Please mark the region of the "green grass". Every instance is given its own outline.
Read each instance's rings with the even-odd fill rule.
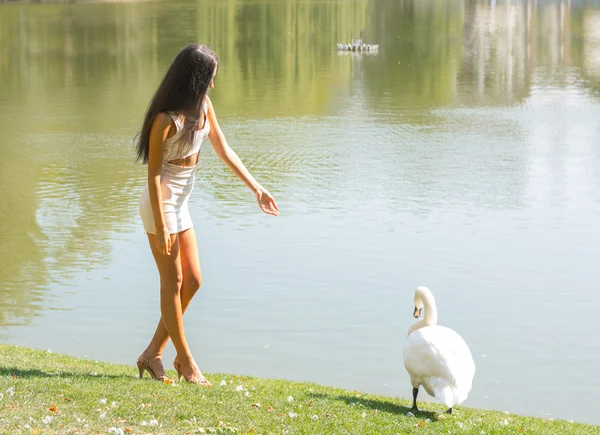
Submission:
[[[460,407],[451,415],[441,414],[442,408],[431,403],[422,404],[423,411],[414,416],[409,413],[409,401],[326,387],[314,384],[217,374],[207,376],[215,387],[205,388],[185,383],[168,384],[146,378],[139,381],[135,367],[86,360],[20,347],[0,344],[0,427],[0,434],[103,434],[112,433],[159,434],[233,433],[248,434],[406,434],[555,434],[559,435],[600,434],[600,427],[557,421],[552,421]]]

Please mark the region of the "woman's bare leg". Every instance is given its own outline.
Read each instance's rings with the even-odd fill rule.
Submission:
[[[202,281],[196,237],[193,228],[191,228],[178,234],[180,263],[182,272],[182,281],[180,293],[180,303],[182,315],[190,304],[191,300],[201,286]],[[146,351],[156,359],[161,359],[165,348],[169,338],[169,334],[166,327],[162,315],[152,339]],[[190,373],[194,375],[193,377],[202,376],[189,357],[186,355],[181,358],[182,370],[186,375]],[[153,236],[149,234],[151,246],[153,243]]]
[[[181,262],[180,247],[179,238],[177,234],[171,235],[172,245],[170,255],[164,255],[157,248],[154,235],[148,234],[151,249],[160,274],[160,305],[162,322],[173,342],[178,354],[184,356],[191,358],[191,354],[185,338],[182,318],[181,297],[181,292],[183,277]],[[158,346],[153,348],[158,350]]]
[[[198,254],[197,242],[193,228],[179,233],[179,249],[181,266],[183,275],[180,296],[182,315],[186,311],[193,297],[201,286],[202,279]],[[161,358],[169,338],[169,335],[161,317],[153,337],[147,349],[150,354],[155,356]]]

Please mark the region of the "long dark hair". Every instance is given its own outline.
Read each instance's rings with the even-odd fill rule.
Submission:
[[[182,114],[185,118],[183,130],[179,140],[179,153],[184,153],[190,150],[193,145],[193,138],[202,113],[202,105],[218,63],[218,58],[212,50],[204,45],[190,44],[181,50],[173,61],[152,99],[146,112],[143,124],[136,137],[137,160],[147,163],[149,154],[149,141],[151,128],[155,117],[161,112],[173,111]]]

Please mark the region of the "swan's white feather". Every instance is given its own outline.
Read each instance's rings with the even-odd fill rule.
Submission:
[[[475,372],[475,365],[470,350],[461,336],[451,329],[443,326],[433,325],[418,329],[410,334],[405,343],[404,350],[404,365],[410,376],[413,387],[423,386],[427,393],[450,408],[463,402],[467,397],[472,387],[472,382]]]

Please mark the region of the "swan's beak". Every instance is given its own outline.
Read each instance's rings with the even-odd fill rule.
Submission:
[[[421,314],[421,308],[419,308],[415,307],[413,315],[415,318],[419,318]]]

